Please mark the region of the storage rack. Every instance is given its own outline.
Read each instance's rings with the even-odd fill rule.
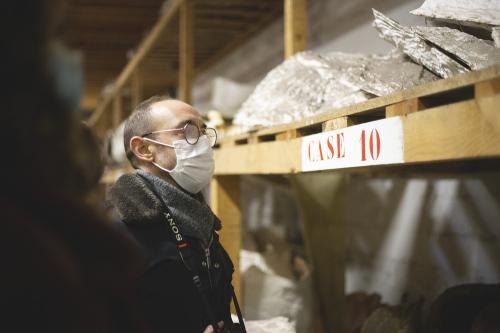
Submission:
[[[214,209],[224,222],[224,226],[232,235],[234,230],[240,230],[240,175],[284,175],[289,177],[299,199],[304,216],[305,244],[315,244],[308,247],[315,276],[313,280],[317,289],[324,292],[318,296],[323,324],[328,332],[341,331],[344,317],[345,232],[344,217],[341,213],[329,211],[328,193],[307,193],[307,189],[294,179],[293,175],[322,172],[324,177],[333,173],[344,172],[416,174],[429,173],[460,173],[500,169],[500,65],[483,70],[467,73],[449,79],[437,81],[351,106],[338,109],[293,123],[255,130],[244,134],[223,138],[215,151],[216,168],[212,191]],[[363,161],[357,155],[347,166],[330,153],[330,161],[316,170],[310,167],[305,172],[304,165],[308,158],[307,144],[318,135],[328,138],[348,130],[361,132],[366,128],[380,128],[380,141],[382,151],[386,132],[394,131],[394,123],[399,135],[395,136],[400,143],[397,160],[388,158],[389,162]],[[236,242],[228,244],[233,254],[238,250]],[[377,127],[387,122],[393,125],[386,127]],[[362,143],[354,142],[359,149]],[[323,151],[325,161],[327,151]]]
[[[223,222],[221,239],[237,267],[239,267],[240,233],[240,176],[249,174],[268,175],[290,175],[308,173],[360,172],[364,173],[383,172],[467,172],[479,170],[500,170],[500,114],[497,109],[500,101],[500,66],[467,73],[449,79],[437,81],[302,120],[294,123],[253,130],[244,134],[222,138],[215,150],[216,168],[211,192],[212,208]],[[132,106],[137,104],[146,88],[148,79],[141,79],[137,74],[141,65],[145,65],[149,56],[174,50],[174,58],[178,57],[178,67],[170,72],[172,80],[178,83],[181,98],[189,102],[191,86],[195,75],[235,48],[284,13],[285,35],[285,58],[305,49],[305,0],[266,1],[262,0],[212,0],[208,1],[172,0],[154,27],[116,81],[112,93],[103,100],[89,120],[102,137],[107,129],[116,127],[127,116],[122,99],[122,90],[130,86]],[[328,226],[331,220],[324,218],[325,210],[314,198],[301,193],[300,184],[295,183],[305,214],[306,241],[327,244],[323,255],[313,254],[312,262],[326,269],[316,274],[325,276],[315,281],[319,288],[330,292],[319,300],[323,310],[330,309],[331,315],[324,315],[326,329],[333,332],[342,322],[342,299],[344,295],[344,228],[342,220]],[[398,125],[389,127],[390,131],[398,130],[399,146],[399,158],[385,161],[353,161],[346,165],[337,165],[334,158],[317,170],[303,167],[304,142],[318,135],[338,134],[345,130],[362,130],[385,122]],[[240,16],[245,11],[254,9],[257,14],[229,39],[221,39],[219,44],[205,44],[205,60],[197,47],[207,41],[207,37],[199,37],[196,32],[201,3],[221,6],[239,4],[244,10],[231,9],[225,17],[230,20]],[[220,15],[209,15],[206,10],[203,20],[207,26],[224,24]],[[335,239],[324,239],[329,233],[321,232],[321,228],[335,228]],[[239,272],[235,271],[235,289],[239,292]],[[384,133],[380,139],[384,143]],[[207,58],[206,54],[215,55]]]

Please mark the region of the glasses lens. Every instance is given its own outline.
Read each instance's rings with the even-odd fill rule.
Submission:
[[[190,144],[196,144],[198,140],[200,135],[198,127],[196,125],[189,123],[188,123],[185,128],[184,130],[186,141]]]
[[[211,128],[206,128],[205,130],[205,134],[207,137],[209,141],[211,147],[212,147],[216,144],[217,140],[217,133],[215,129]]]

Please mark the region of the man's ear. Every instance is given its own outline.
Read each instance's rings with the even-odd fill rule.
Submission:
[[[146,162],[152,162],[154,158],[153,155],[152,151],[150,149],[150,145],[141,137],[137,136],[133,136],[130,141],[130,148],[132,152],[138,160]]]

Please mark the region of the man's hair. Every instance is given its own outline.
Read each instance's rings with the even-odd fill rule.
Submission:
[[[173,99],[167,95],[162,95],[160,96],[156,95],[140,103],[126,121],[124,127],[124,146],[127,157],[133,167],[137,169],[138,168],[134,154],[130,148],[130,141],[133,136],[141,136],[147,133],[155,130],[153,118],[151,114],[153,104],[163,101]]]

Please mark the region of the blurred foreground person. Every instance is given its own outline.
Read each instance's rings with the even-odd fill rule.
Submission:
[[[1,177],[0,219],[1,223],[0,244],[1,283],[0,290],[0,332],[145,332],[134,309],[132,289],[143,267],[143,259],[132,240],[117,232],[103,216],[83,203],[82,198],[96,181],[84,176],[86,172],[77,157],[81,148],[79,124],[70,104],[77,102],[71,95],[57,89],[58,71],[65,64],[58,63],[57,50],[51,46],[51,39],[57,27],[54,13],[60,13],[60,4],[54,1],[6,1],[1,2],[1,75],[2,125],[1,138],[5,146]]]

